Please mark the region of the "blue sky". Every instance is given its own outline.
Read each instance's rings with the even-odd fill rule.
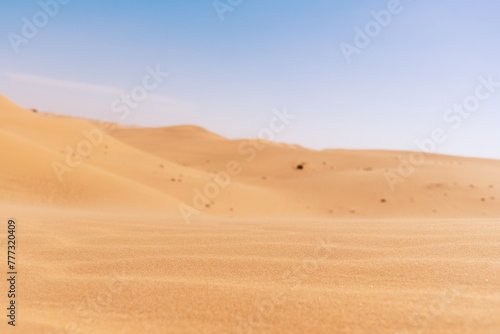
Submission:
[[[14,2],[0,1],[0,92],[22,106],[66,114],[147,126],[164,126],[187,123],[200,125],[231,138],[255,137],[263,127],[267,127],[275,109],[285,108],[297,116],[286,130],[276,134],[276,141],[295,143],[314,148],[353,148],[418,150],[415,141],[430,137],[435,127],[445,130],[447,140],[436,146],[436,152],[457,155],[500,158],[498,127],[500,123],[500,88],[494,91],[456,128],[443,120],[446,110],[474,95],[482,77],[500,81],[500,36],[499,3],[491,0],[465,1],[396,0],[386,1],[299,1],[293,0],[257,1],[220,1],[233,8],[220,18],[211,0],[171,1],[120,1],[72,0],[59,6],[58,12],[47,20],[27,42],[13,47],[12,34],[23,37],[23,16],[31,23],[42,8],[39,1],[22,0]],[[125,119],[118,119],[109,106],[122,94],[141,84],[148,68],[158,66],[170,75]],[[389,11],[390,7],[398,9],[370,39],[370,43],[347,61],[340,46],[343,42],[355,46],[356,26],[364,32],[374,18],[372,12]],[[41,0],[49,3],[57,0]]]

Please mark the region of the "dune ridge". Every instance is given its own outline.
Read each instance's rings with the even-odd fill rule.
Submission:
[[[426,155],[425,162],[412,176],[402,179],[395,190],[391,189],[386,175],[399,175],[400,157],[406,158],[410,152],[329,150],[315,151],[295,146],[261,142],[257,140],[230,140],[196,126],[178,126],[166,128],[140,128],[115,125],[110,133],[101,130],[94,121],[64,117],[50,117],[21,108],[2,96],[0,108],[1,129],[7,158],[0,171],[9,175],[10,179],[44,179],[43,189],[34,189],[36,183],[24,184],[20,183],[4,184],[16,192],[28,194],[43,203],[46,191],[53,194],[53,201],[71,205],[71,196],[65,196],[59,189],[75,189],[75,182],[84,182],[88,197],[93,197],[96,203],[109,200],[110,195],[104,191],[102,175],[111,175],[109,179],[121,178],[121,185],[108,185],[108,189],[120,187],[120,202],[131,206],[138,201],[137,194],[149,187],[150,207],[175,214],[182,203],[193,207],[197,188],[205,196],[201,196],[208,206],[202,210],[197,206],[202,215],[258,216],[263,215],[288,216],[331,216],[390,217],[411,215],[415,217],[500,217],[500,183],[500,161],[433,155]],[[91,147],[91,153],[83,159],[80,165],[63,174],[64,181],[60,182],[52,164],[57,162],[65,166],[69,148],[77,158],[78,144],[88,140],[84,133],[102,133],[102,142]],[[204,190],[216,174],[227,170],[227,164],[235,160],[239,166],[237,175],[231,175],[227,188],[219,187],[216,198],[209,198]],[[16,143],[12,136],[21,136],[24,144]],[[24,157],[18,154],[18,145],[23,145]],[[3,200],[16,197],[4,192]],[[303,171],[295,168],[300,164],[305,164]],[[29,159],[37,161],[35,165],[27,163]],[[89,203],[74,201],[76,205]]]
[[[500,333],[500,161],[426,154],[425,161],[392,190],[386,178],[388,174],[400,175],[401,158],[407,159],[411,152],[352,150],[310,150],[299,146],[253,140],[231,140],[196,126],[141,128],[36,112],[22,108],[0,95],[0,209],[4,222],[11,218],[17,219],[19,244],[18,326],[12,329],[2,323],[0,333],[163,333],[437,333]],[[0,248],[6,249],[6,229],[2,229]],[[0,305],[6,304],[6,295],[1,293]],[[54,171],[54,162],[63,175]]]

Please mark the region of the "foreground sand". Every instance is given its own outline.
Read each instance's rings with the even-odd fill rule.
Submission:
[[[500,326],[500,225],[494,220],[386,220],[382,221],[332,220],[209,220],[191,225],[148,216],[125,217],[68,212],[41,212],[34,218],[19,217],[21,257],[19,326],[11,333],[365,333],[498,333]]]
[[[0,254],[7,254],[7,220],[13,216],[17,221],[18,303],[16,329],[9,328],[4,314],[0,333],[235,333],[500,333],[500,161],[429,155],[408,170],[401,166],[413,156],[410,152],[325,150],[315,151],[296,146],[253,140],[230,140],[194,126],[146,129],[26,111],[0,95]],[[7,308],[7,280],[0,284],[0,308]],[[235,161],[241,168],[223,183],[220,177]],[[390,184],[387,175],[399,177],[397,184]]]

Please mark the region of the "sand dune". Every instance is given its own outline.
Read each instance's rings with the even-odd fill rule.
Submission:
[[[402,169],[401,161],[410,160],[411,152],[330,150],[316,151],[296,146],[253,140],[231,140],[198,127],[139,128],[35,112],[21,108],[0,95],[0,207],[4,221],[15,216],[19,226],[19,325],[13,330],[1,323],[1,332],[42,333],[500,333],[500,161],[428,155],[411,173]],[[401,177],[392,189],[387,176]],[[6,249],[6,236],[2,233],[1,249]],[[1,306],[7,302],[2,292]]]

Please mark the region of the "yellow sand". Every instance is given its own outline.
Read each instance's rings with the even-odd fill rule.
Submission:
[[[411,172],[401,170],[401,162],[410,160],[409,152],[328,150],[320,151],[262,141],[230,140],[194,126],[146,129],[33,112],[20,108],[0,95],[0,193],[1,231],[0,252],[7,258],[7,220],[13,216],[17,223],[17,318],[15,330],[7,326],[7,282],[0,284],[0,307],[3,311],[0,333],[410,333],[500,333],[500,165],[498,161],[430,155]],[[391,189],[386,177],[401,176]],[[72,166],[67,164],[68,148],[77,151],[69,155]],[[61,174],[54,166],[71,170]],[[80,162],[78,148],[85,153]],[[5,262],[2,277],[8,275]]]

